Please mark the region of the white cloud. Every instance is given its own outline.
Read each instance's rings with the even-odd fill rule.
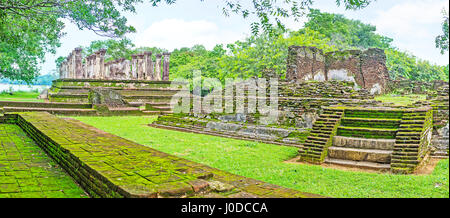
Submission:
[[[395,5],[387,11],[378,11],[378,17],[374,21],[374,23],[380,32],[392,32],[398,35],[415,35],[421,37],[426,37],[431,34],[424,28],[419,28],[423,26],[432,24],[441,23],[442,19],[441,9],[444,7],[448,8],[448,1],[440,1],[422,0],[420,1],[411,1]]]
[[[443,64],[448,64],[448,53],[445,55],[441,55],[438,49],[435,48],[434,41],[435,37],[441,33],[441,24],[443,17],[441,12],[444,6],[448,12],[448,1],[444,0],[417,0],[413,1],[406,1],[398,3],[386,10],[380,11],[377,12],[377,17],[370,22],[377,27],[377,32],[395,39],[393,44],[401,49],[409,51],[422,59],[429,60],[434,63]]]
[[[197,44],[202,44],[208,49],[212,49],[217,44],[223,44],[230,43],[243,38],[243,34],[238,33],[228,30],[222,30],[214,23],[209,21],[201,20],[187,21],[179,19],[165,19],[153,23],[147,28],[136,35],[133,40],[137,47],[144,46],[165,48],[170,50],[183,47],[190,47]]]

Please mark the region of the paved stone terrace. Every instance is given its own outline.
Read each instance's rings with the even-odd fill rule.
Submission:
[[[313,194],[304,193],[229,173],[158,151],[102,131],[77,121],[65,120],[43,112],[18,113],[17,124],[23,128],[52,157],[93,197],[272,197],[276,198],[285,197],[295,198],[300,197],[321,197]]]
[[[25,198],[29,197],[34,198],[51,198],[55,197],[60,198],[72,198],[89,197],[65,172],[34,143],[19,126],[12,124],[0,124],[0,198]]]

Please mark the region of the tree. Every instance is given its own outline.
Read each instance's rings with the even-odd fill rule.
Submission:
[[[60,46],[60,38],[64,35],[63,31],[64,25],[63,20],[67,20],[77,25],[79,29],[88,29],[100,35],[111,37],[120,37],[129,32],[135,32],[135,28],[127,24],[127,19],[120,13],[125,12],[135,12],[135,6],[145,0],[13,0],[0,1],[0,77],[30,82],[39,72],[38,64],[42,62],[46,52],[54,53],[56,48]],[[252,0],[250,6],[239,0],[223,0],[221,4],[225,16],[232,14],[238,14],[245,18],[252,16],[256,17],[259,22],[252,23],[251,28],[255,35],[262,29],[267,33],[273,33],[273,19],[279,28],[284,28],[280,18],[291,17],[297,19],[303,15],[302,11],[312,4],[314,0]],[[365,7],[374,0],[336,0],[337,5],[343,5],[347,9],[357,9]],[[162,3],[175,4],[177,0],[146,0],[156,7]]]
[[[437,36],[435,40],[436,48],[440,49],[441,54],[443,54],[447,51],[449,51],[449,15],[447,11],[446,13],[445,7],[442,12],[444,21],[443,21],[442,25],[442,29],[443,33],[442,35]]]
[[[391,43],[393,39],[375,33],[376,27],[369,24],[365,24],[358,20],[351,20],[339,14],[327,13],[320,12],[320,10],[315,9],[311,9],[307,16],[310,19],[305,23],[305,27],[318,32],[330,39],[330,43],[340,49],[346,49],[355,48],[364,49],[374,47],[385,49],[391,47]]]
[[[63,18],[74,23],[81,29],[88,29],[100,34],[107,36],[118,37],[128,32],[133,32],[134,28],[126,25],[126,18],[120,15],[120,10],[127,11],[134,11],[132,4],[140,1],[130,0],[120,0],[115,2],[104,0],[74,1],[60,0],[13,0],[9,1],[0,1],[0,77],[31,82],[33,78],[39,74],[38,64],[43,62],[44,57],[47,52],[54,53],[56,48],[60,46],[60,39],[64,34],[62,31],[64,27]]]

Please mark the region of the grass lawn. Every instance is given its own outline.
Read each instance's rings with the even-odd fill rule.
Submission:
[[[236,174],[295,189],[306,192],[319,194],[334,197],[359,197],[363,198],[372,197],[434,197],[449,198],[449,160],[441,160],[431,175],[396,175],[346,171],[324,168],[320,166],[292,164],[282,162],[297,156],[297,148],[266,144],[190,133],[179,132],[148,127],[147,124],[151,123],[157,117],[74,117],[74,118],[108,132],[167,153],[182,157]]]
[[[0,101],[12,101],[31,102],[43,102],[45,101],[41,99],[37,99],[40,93],[38,92],[32,92],[16,91],[18,92],[14,92],[12,96],[8,93],[0,93]]]
[[[395,105],[404,106],[408,105],[420,100],[424,100],[426,99],[426,95],[418,95],[414,94],[401,96],[400,95],[392,94],[384,94],[386,95],[376,96],[375,99],[376,100],[387,103],[394,103]]]

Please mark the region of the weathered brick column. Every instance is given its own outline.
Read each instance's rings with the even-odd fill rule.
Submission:
[[[130,60],[124,59],[123,60],[123,64],[122,62],[123,67],[123,71],[125,75],[125,79],[131,79],[131,68],[130,70],[131,65]]]
[[[162,80],[164,81],[168,81],[169,79],[169,67],[170,53],[163,53],[164,57],[163,64],[163,75]]]
[[[73,78],[72,75],[72,54],[71,52],[67,58],[68,73],[67,78]]]
[[[153,80],[154,74],[154,68],[152,58],[152,52],[144,52],[145,58],[145,79],[150,81]]]
[[[361,72],[364,77],[364,83],[365,81],[364,88],[369,89],[372,93],[376,93],[380,94],[385,92],[389,80],[389,76],[387,68],[385,64],[386,62],[386,58],[384,50],[376,48],[369,48],[368,50],[364,51],[361,56]]]
[[[96,79],[100,76],[98,75],[99,69],[98,62],[99,62],[97,53],[94,53],[92,59],[92,66],[93,64],[92,70],[93,68],[92,74],[92,78],[95,79]]]
[[[100,79],[104,79],[105,77],[104,73],[105,69],[105,59],[106,49],[100,49],[98,52],[97,59],[98,57],[98,63],[99,67],[98,65],[99,72],[98,74]]]
[[[66,78],[66,66],[67,62],[65,61],[63,61],[60,66],[59,71],[59,75],[61,80],[62,79]]]
[[[74,67],[75,71],[74,74],[74,78],[80,79],[83,78],[82,61],[82,48],[78,47],[79,48],[75,48],[74,53]]]
[[[144,67],[145,63],[144,54],[142,53],[137,55],[138,59],[138,65],[137,69],[138,69],[137,79],[141,80],[145,79],[145,69]]]
[[[161,59],[162,55],[160,54],[156,54],[155,72],[155,76],[154,80],[157,81],[161,81]]]
[[[86,61],[87,63],[87,71],[86,73],[87,77],[85,77],[89,79],[93,78],[93,67],[94,69],[93,62],[93,55],[89,55],[91,56],[88,56]]]
[[[111,72],[112,62],[107,62],[106,64],[105,62],[104,74],[104,78],[107,79],[111,79],[113,77],[113,73]]]
[[[133,53],[131,62],[132,68],[131,79],[137,79],[138,65],[137,55],[134,55]]]

